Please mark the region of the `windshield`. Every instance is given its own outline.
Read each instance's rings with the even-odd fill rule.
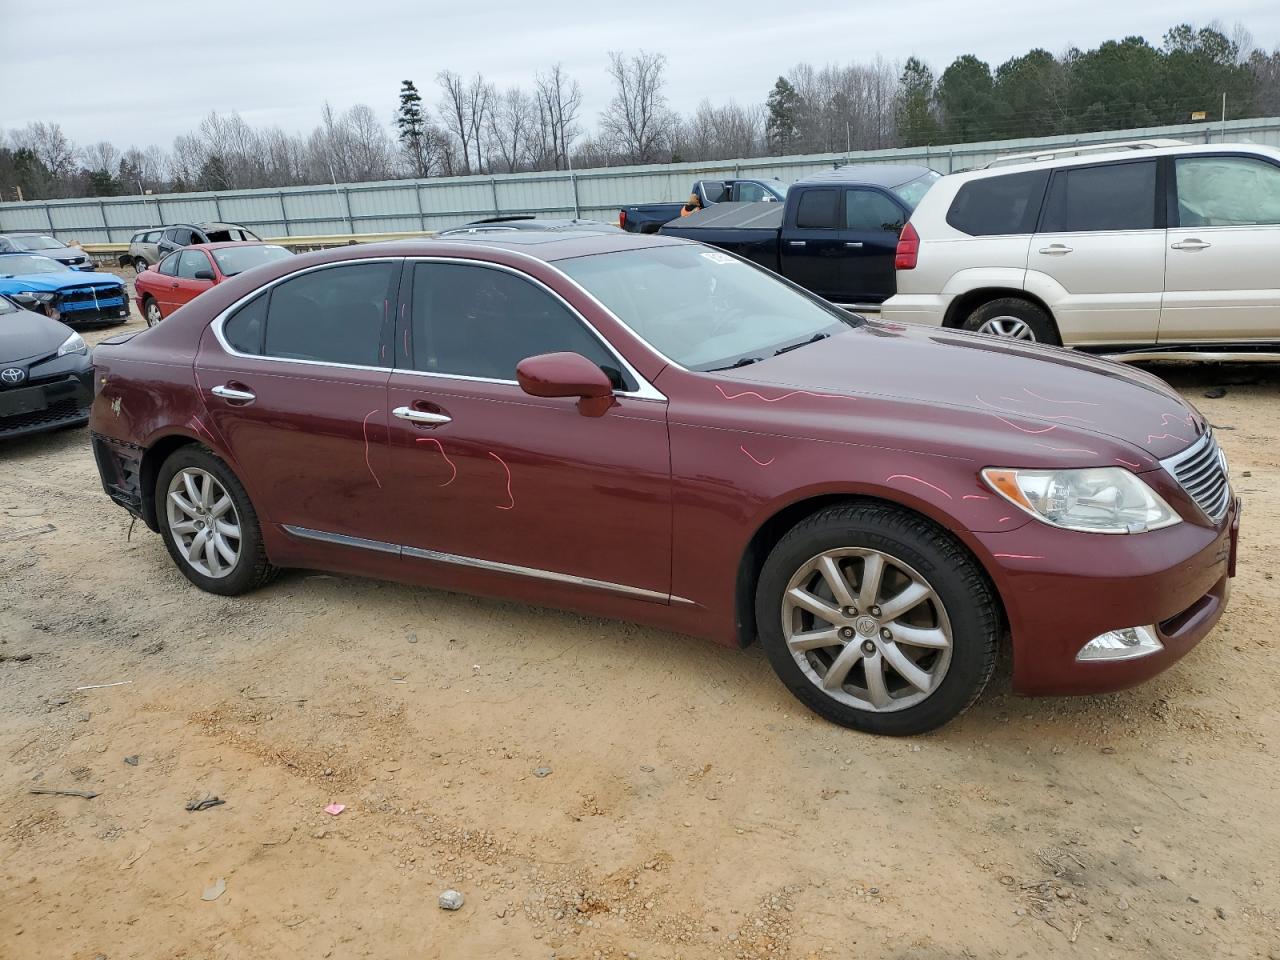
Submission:
[[[260,265],[279,260],[292,255],[286,248],[275,245],[255,245],[211,250],[220,271],[226,276],[233,276]]]
[[[4,297],[0,295],[0,314],[15,313],[20,309],[17,307]]]
[[[21,275],[55,273],[66,272],[67,268],[58,262],[48,257],[31,255],[5,255],[0,257],[0,275]]]
[[[907,204],[908,208],[913,211],[934,183],[942,176],[938,173],[932,170],[921,176],[891,188],[894,193]]]
[[[14,245],[23,250],[32,251],[64,248],[64,244],[52,237],[46,236],[19,236],[10,238]]]
[[[779,349],[812,340],[816,335],[834,333],[856,322],[853,318],[788,285],[762,269],[723,252],[697,244],[682,244],[596,255],[560,261],[556,265],[593,294],[636,333],[664,355],[687,368],[702,371],[722,369],[746,360],[770,358]]]

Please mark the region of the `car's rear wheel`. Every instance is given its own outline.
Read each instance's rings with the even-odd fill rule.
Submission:
[[[821,716],[843,726],[879,734],[912,735],[934,729],[963,712],[980,694],[994,670],[998,635],[997,607],[990,586],[975,562],[955,540],[924,518],[887,505],[862,503],[826,507],[799,523],[773,548],[762,570],[755,597],[759,634],[775,671],[794,695]]]
[[[145,319],[148,327],[153,327],[159,323],[163,318],[158,303],[154,298],[148,296],[144,298],[143,309]]]
[[[242,594],[264,585],[276,572],[267,558],[256,513],[241,483],[227,465],[205,448],[189,445],[176,450],[165,462],[158,473],[155,490],[156,512],[163,540],[175,564],[190,581],[206,591],[226,595]]]
[[[147,269],[148,264],[146,260],[142,258],[136,258],[133,263],[136,274],[141,274]]]
[[[984,303],[972,311],[963,323],[963,329],[1016,340],[1061,345],[1061,338],[1052,317],[1043,309],[1030,301],[1014,297],[1006,297]]]

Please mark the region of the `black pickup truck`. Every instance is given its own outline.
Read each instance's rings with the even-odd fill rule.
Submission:
[[[911,165],[869,164],[848,166],[809,177],[790,186],[784,203],[722,203],[663,226],[659,233],[696,240],[733,252],[780,274],[832,302],[847,305],[879,304],[895,293],[895,253],[899,234],[916,205],[940,175],[927,167]]]
[[[693,184],[691,195],[697,196],[703,209],[725,202],[777,202],[783,200],[788,187],[777,180],[741,179],[720,180],[699,180]],[[676,202],[662,202],[634,205],[622,208],[619,213],[619,226],[626,231],[645,234],[656,233],[661,226],[679,217],[686,200]]]

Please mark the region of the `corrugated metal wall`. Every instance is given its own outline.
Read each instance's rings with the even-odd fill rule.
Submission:
[[[976,167],[1002,155],[1070,144],[1168,137],[1200,142],[1244,141],[1280,146],[1280,117],[1107,132],[1083,135],[877,151],[596,169],[571,172],[549,172],[256,190],[0,204],[0,232],[35,230],[83,242],[126,242],[138,229],[182,222],[229,221],[246,225],[264,237],[400,232],[440,229],[483,217],[522,213],[614,220],[621,205],[685,199],[693,180],[706,176],[776,177],[788,182],[850,162],[921,163],[945,173]]]

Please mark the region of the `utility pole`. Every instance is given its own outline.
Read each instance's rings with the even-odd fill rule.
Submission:
[[[1222,97],[1222,136],[1224,143],[1226,138],[1226,115],[1227,95],[1224,90]]]

